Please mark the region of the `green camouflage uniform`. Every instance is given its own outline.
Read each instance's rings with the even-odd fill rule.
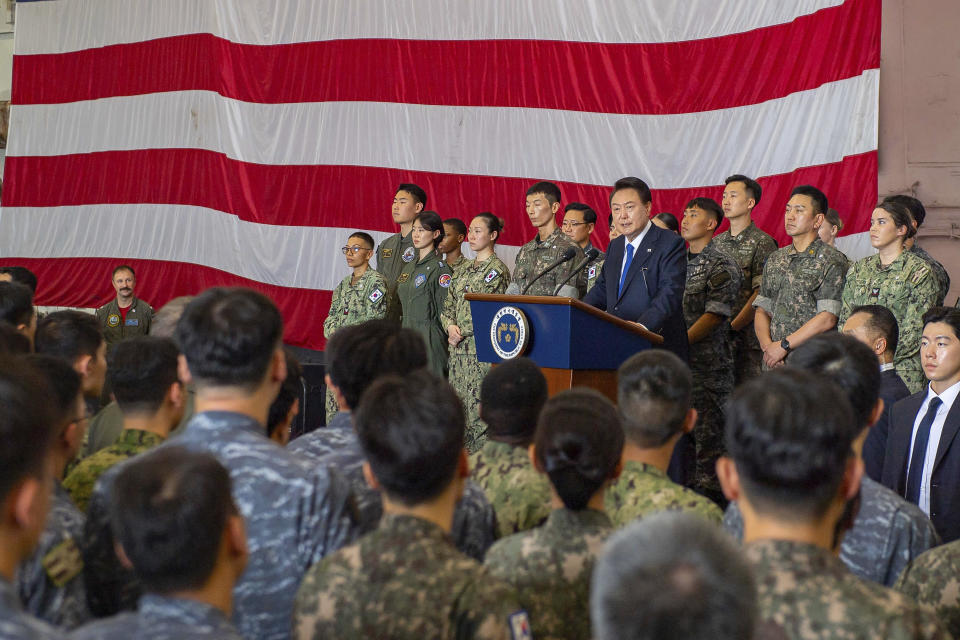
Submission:
[[[711,245],[730,256],[737,262],[743,275],[736,308],[730,320],[738,315],[755,291],[760,288],[764,266],[767,259],[778,248],[775,240],[768,234],[762,231],[752,223],[735,237],[728,230],[711,239]],[[731,344],[734,356],[734,378],[737,385],[760,374],[762,367],[762,352],[755,331],[754,326],[751,322],[738,331],[731,330]]]
[[[686,325],[688,329],[707,312],[720,316],[722,320],[701,340],[689,345],[689,361],[693,379],[693,404],[698,412],[698,420],[693,435],[696,448],[696,468],[694,485],[712,495],[722,495],[715,469],[716,461],[724,453],[724,408],[734,386],[733,357],[729,337],[730,332],[729,319],[735,312],[742,276],[735,260],[714,247],[711,242],[698,254],[688,254],[687,276],[682,305]]]
[[[397,295],[400,301],[403,327],[413,329],[422,335],[426,343],[430,371],[446,378],[448,365],[448,346],[446,329],[441,324],[441,315],[447,293],[452,281],[451,269],[440,257],[438,253],[434,252],[422,259],[407,264],[398,280]]]
[[[577,252],[574,258],[556,268],[538,280],[526,295],[552,296],[557,285],[571,275],[574,266],[584,258],[583,250],[558,228],[545,240],[541,241],[539,233],[530,241],[522,246],[517,255],[513,276],[513,281],[519,293],[542,271],[558,259],[568,248],[573,247]],[[579,280],[575,278],[567,284],[577,290],[577,297],[582,298],[586,291],[579,289]]]
[[[356,285],[352,285],[352,275],[346,276],[338,285],[333,294],[329,312],[323,326],[325,338],[329,339],[341,327],[360,324],[367,321],[386,317],[388,308],[387,287],[385,276],[369,267],[361,276]],[[328,387],[326,391],[326,425],[339,410],[333,391]]]
[[[757,583],[760,619],[779,625],[791,640],[879,640],[945,639],[950,637],[933,612],[919,606],[894,590],[857,578],[830,551],[808,544],[778,540],[761,540],[745,544],[744,553],[753,567]]]
[[[63,485],[81,511],[86,512],[96,481],[105,471],[121,462],[156,446],[163,442],[164,438],[152,432],[125,428],[113,445],[98,451],[78,464],[64,480]]]
[[[529,621],[519,605],[515,592],[476,562],[456,550],[448,534],[435,524],[412,516],[385,515],[377,529],[356,542],[328,556],[308,571],[297,594],[293,619],[293,637],[299,640],[378,638],[401,640],[480,638],[502,640],[517,640],[529,637]]]
[[[485,563],[493,575],[502,579],[516,588],[519,593],[521,604],[530,615],[534,637],[540,639],[590,639],[589,592],[590,580],[594,562],[601,552],[605,541],[612,531],[611,522],[605,513],[589,509],[578,511],[561,508],[551,512],[545,524],[532,530],[516,534],[495,543],[486,554]]]
[[[627,461],[619,478],[605,493],[605,509],[615,526],[622,527],[635,520],[663,511],[685,511],[701,516],[720,525],[724,514],[714,502],[687,488],[673,482],[663,471],[647,463],[632,461]]]
[[[119,306],[116,297],[109,302],[96,310],[96,316],[100,325],[104,338],[109,346],[128,338],[148,334],[151,324],[154,311],[148,303],[135,297],[127,312],[126,319],[122,319]]]
[[[954,637],[960,637],[960,541],[955,541],[927,551],[912,561],[901,574],[893,588],[920,604],[935,610],[942,621]]]
[[[480,450],[486,438],[486,426],[479,417],[478,408],[482,381],[491,368],[490,363],[479,362],[476,353],[476,345],[470,303],[465,298],[465,293],[503,294],[510,283],[510,273],[505,264],[494,254],[483,262],[469,261],[459,274],[454,272],[452,284],[444,302],[441,323],[445,330],[450,325],[458,325],[463,339],[455,346],[449,346],[449,380],[463,402],[467,421],[467,428],[465,436],[465,446],[470,453]]]
[[[410,263],[416,261],[416,250],[413,246],[412,233],[402,236],[399,232],[384,239],[376,249],[376,270],[384,276],[388,290],[388,299],[387,318],[400,322],[401,311],[396,292],[398,280],[405,266]]]
[[[591,289],[598,280],[605,260],[605,253],[601,251],[597,257],[589,262],[585,268],[581,270],[578,276],[578,290],[585,293]],[[583,249],[585,253],[595,247],[588,241],[587,247]]]
[[[457,277],[463,273],[467,268],[471,266],[472,261],[467,259],[462,253],[458,260],[454,263],[449,262],[444,255],[444,260],[452,270],[452,275],[455,281]]]
[[[842,297],[842,306],[838,327],[842,327],[851,314],[853,308],[863,305],[874,304],[888,308],[896,318],[899,329],[898,342],[894,360],[897,372],[912,394],[921,391],[926,381],[921,366],[919,353],[920,341],[923,327],[922,314],[937,302],[938,286],[930,268],[922,259],[908,252],[904,252],[885,268],[881,265],[879,255],[870,256],[855,263],[848,271]]]
[[[94,415],[84,436],[82,447],[77,462],[115,443],[123,430],[123,415],[115,399]],[[176,427],[172,430],[170,436],[179,433],[186,425],[194,414],[195,400],[195,391],[192,385],[185,385],[184,390],[184,410],[182,418]],[[76,465],[69,467],[67,473],[69,474]]]
[[[945,304],[945,300],[950,288],[950,277],[943,265],[915,243],[908,251],[924,260],[930,267],[938,288],[936,304],[941,305]]]
[[[532,465],[526,447],[488,440],[480,451],[470,455],[470,466],[473,479],[482,489],[496,513],[498,537],[504,537],[539,526],[551,512],[551,500],[550,485],[546,475],[538,472]]]

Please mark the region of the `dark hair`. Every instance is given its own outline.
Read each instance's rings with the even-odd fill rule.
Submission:
[[[27,286],[35,295],[38,284],[37,276],[30,270],[25,267],[19,266],[9,266],[7,267],[0,267],[0,273],[10,275],[12,282],[16,282]]]
[[[63,428],[70,423],[77,421],[84,416],[77,416],[78,399],[81,392],[81,377],[69,364],[62,359],[47,355],[31,354],[24,359],[45,380],[49,393],[43,400],[48,404],[51,416],[58,428]]]
[[[129,271],[133,276],[136,280],[136,275],[134,269],[128,265],[120,265],[116,267],[112,270],[111,280],[115,278],[116,274],[121,271]]]
[[[457,235],[467,236],[467,227],[465,223],[458,218],[449,218],[443,220],[443,224],[453,227]]]
[[[866,314],[869,318],[865,325],[868,330],[878,334],[885,338],[886,342],[886,351],[890,353],[895,353],[898,345],[899,326],[895,316],[888,308],[880,305],[864,305],[853,308],[848,318],[860,313]]]
[[[548,387],[546,379],[538,366],[528,357],[505,361],[492,368],[483,379],[480,390],[480,417],[487,425],[487,432],[490,439],[520,446],[527,446],[532,441],[536,428],[538,416],[548,398]]]
[[[912,217],[908,208],[899,202],[883,200],[875,207],[888,213],[897,228],[906,227],[906,234],[903,239],[911,238],[917,233],[912,223]]]
[[[433,211],[422,211],[414,218],[414,222],[419,221],[422,227],[426,230],[431,233],[439,230],[439,235],[433,239],[433,245],[435,249],[443,240],[445,236],[445,230],[443,226],[443,222],[439,215]]]
[[[926,214],[925,207],[919,199],[908,195],[900,194],[885,197],[883,202],[892,202],[906,207],[918,228],[924,223]]]
[[[262,381],[275,350],[279,347],[283,332],[283,323],[279,311],[269,298],[251,289],[218,287],[206,290],[188,304],[177,325],[176,339],[186,360],[193,379],[197,386],[241,386],[252,390]]]
[[[210,453],[191,451],[183,447],[171,446],[148,452],[123,465],[113,483],[109,510],[112,532],[132,564],[134,573],[148,592],[167,593],[200,588],[205,584],[215,567],[224,530],[229,516],[237,513],[231,494],[231,480],[228,472]]]
[[[358,238],[367,245],[367,248],[372,249],[376,246],[375,242],[372,236],[366,232],[360,231],[356,231],[348,236],[348,240],[352,238]]]
[[[564,209],[565,214],[571,210],[582,211],[583,213],[583,219],[585,223],[591,224],[595,224],[597,220],[597,214],[593,209],[584,203],[576,202],[571,202]]]
[[[3,445],[0,449],[0,501],[5,500],[12,489],[26,476],[43,477],[44,462],[48,451],[61,426],[51,414],[50,403],[45,401],[52,393],[43,377],[22,357],[0,358],[0,405],[3,409],[0,413],[0,441]]]
[[[624,434],[616,407],[604,396],[594,389],[574,388],[559,393],[548,400],[540,414],[534,439],[535,454],[538,467],[547,474],[554,489],[566,507],[572,510],[584,510],[593,495],[612,477],[619,463],[624,445]]]
[[[72,365],[82,356],[96,357],[98,349],[105,342],[95,315],[73,310],[64,310],[49,314],[39,322],[35,337],[35,349],[37,353],[50,355],[64,359]]]
[[[608,216],[608,227],[612,227],[613,225],[613,215],[611,212]]]
[[[653,217],[656,219],[664,223],[668,229],[675,233],[679,233],[679,221],[672,213],[666,212],[662,212]]]
[[[122,413],[155,413],[161,406],[169,388],[178,381],[178,350],[172,339],[150,336],[138,336],[120,342],[113,346],[108,356],[107,379]]]
[[[440,495],[454,478],[463,448],[465,421],[463,407],[457,394],[447,382],[425,369],[419,369],[403,376],[391,375],[379,378],[365,392],[353,416],[354,425],[367,461],[384,492],[392,499],[409,506],[420,504]]]
[[[29,340],[25,335],[21,333],[11,324],[4,322],[0,322],[0,356],[7,356],[24,355],[30,353],[31,347]]]
[[[755,203],[754,207],[760,203],[762,194],[762,187],[757,181],[741,174],[735,174],[726,178],[725,182],[725,186],[730,184],[732,182],[741,182],[744,186],[745,190],[750,198],[754,199]]]
[[[794,188],[790,193],[791,198],[796,195],[803,195],[811,198],[813,205],[813,214],[821,213],[825,214],[828,210],[828,200],[824,193],[816,187],[809,185],[801,185]]]
[[[327,370],[333,384],[337,386],[351,410],[356,409],[364,392],[377,377],[390,374],[404,375],[413,370],[426,367],[428,362],[426,348],[423,338],[415,330],[400,328],[392,321],[380,319],[343,327],[337,330],[326,344],[326,359]]]
[[[643,180],[635,177],[625,177],[616,181],[610,195],[610,203],[613,197],[618,191],[626,189],[634,189],[638,194],[642,203],[650,203],[652,199],[650,188]]]
[[[4,321],[16,326],[21,324],[29,325],[35,313],[35,309],[33,305],[33,295],[30,289],[25,285],[15,282],[0,281],[0,321]]]
[[[552,182],[542,181],[536,183],[529,188],[526,193],[527,197],[537,194],[542,194],[546,196],[551,205],[560,201],[561,199],[561,192],[558,186]]]
[[[838,213],[835,209],[829,208],[825,214],[825,218],[826,222],[832,226],[836,226],[838,230],[842,230],[844,226],[843,222]],[[908,224],[908,227],[913,226]]]
[[[427,194],[422,188],[415,184],[409,183],[401,183],[397,188],[396,192],[404,191],[408,193],[418,202],[425,207],[427,204]]]
[[[853,437],[856,438],[863,429],[869,426],[870,418],[878,400],[881,378],[876,356],[870,348],[855,338],[835,332],[818,334],[804,343],[791,353],[786,363],[788,367],[806,370],[828,382],[848,399],[853,410],[855,421]]]
[[[617,373],[618,387],[618,405],[625,435],[629,441],[642,448],[654,448],[662,446],[672,437],[680,432],[692,402],[692,375],[688,366],[673,353],[659,349],[651,349],[633,355],[621,365]]]
[[[697,197],[692,199],[686,204],[685,209],[698,208],[709,214],[714,218],[718,225],[723,221],[724,217],[723,211],[719,204],[711,198],[703,197]]]
[[[927,324],[934,323],[945,323],[951,326],[956,338],[960,339],[960,309],[943,306],[932,307],[925,312],[922,317],[922,321],[924,328]]]
[[[287,417],[295,401],[299,399],[303,390],[303,384],[302,380],[303,370],[299,361],[290,349],[284,347],[284,352],[286,363],[287,375],[280,387],[278,394],[269,408],[265,434],[269,437],[277,427],[281,425]]]
[[[490,212],[486,211],[477,214],[476,218],[480,218],[484,220],[487,226],[489,233],[497,232],[497,236],[494,240],[494,242],[499,240],[504,228],[504,221]]]
[[[727,409],[725,440],[730,457],[734,460],[743,490],[757,509],[792,520],[821,517],[835,496],[844,475],[846,462],[853,455],[851,446],[858,428],[849,402],[832,383],[812,373],[793,367],[784,367],[744,383],[735,390]]]

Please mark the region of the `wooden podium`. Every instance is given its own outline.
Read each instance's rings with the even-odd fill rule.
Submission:
[[[639,326],[599,310],[576,299],[564,297],[480,294],[468,293],[465,298],[470,302],[478,360],[496,364],[506,359],[504,352],[512,349],[518,353],[509,357],[527,356],[540,366],[547,380],[550,395],[575,386],[584,386],[596,389],[615,402],[617,394],[616,371],[622,362],[635,353],[664,343],[662,337]]]

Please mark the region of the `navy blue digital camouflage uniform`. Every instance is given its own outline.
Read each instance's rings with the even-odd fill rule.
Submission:
[[[89,624],[79,629],[69,636],[69,640],[244,640],[221,610],[201,602],[146,593],[141,599],[136,613],[125,613]]]
[[[64,633],[39,620],[32,617],[24,611],[13,585],[0,575],[0,637],[4,640],[62,640]]]

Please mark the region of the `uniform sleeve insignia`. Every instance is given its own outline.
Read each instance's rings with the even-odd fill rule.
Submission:
[[[421,273],[416,276],[414,283],[416,288],[418,288],[422,285],[423,285],[426,279],[425,275]]]
[[[929,269],[925,267],[917,270],[914,274],[911,279],[912,283],[916,285],[929,273]]]
[[[500,273],[495,269],[491,269],[484,278],[484,282],[488,283],[492,282]]]
[[[383,258],[391,258],[394,251],[390,248],[383,248],[382,251]]]
[[[511,640],[531,640],[533,636],[531,630],[528,615],[526,611],[519,611],[508,616],[508,621],[511,634]]]
[[[109,327],[115,327],[119,326],[120,322],[120,318],[118,314],[110,314],[107,318],[107,323]]]
[[[444,288],[448,288],[450,286],[452,278],[450,274],[442,274],[439,279],[439,285]]]
[[[378,287],[370,294],[369,299],[370,301],[376,303],[384,296],[384,292]]]
[[[721,286],[730,281],[731,278],[729,273],[725,269],[713,275],[709,280],[709,283],[712,288],[717,288]]]
[[[415,251],[414,247],[408,247],[403,253],[401,257],[404,262],[409,263],[414,259],[415,255]]]
[[[83,560],[79,549],[71,537],[67,537],[64,541],[55,547],[42,558],[42,565],[51,582],[57,587],[62,587],[80,574],[83,569]]]
[[[589,268],[588,273],[588,279],[593,279],[596,277],[597,273],[597,269],[596,265],[594,265]]]

